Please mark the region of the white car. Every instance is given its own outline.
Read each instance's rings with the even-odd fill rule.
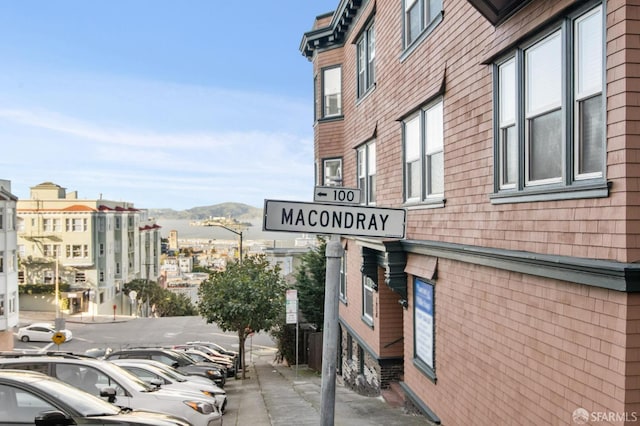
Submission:
[[[56,332],[60,332],[64,334],[65,338],[65,342],[72,340],[72,333],[69,329],[57,330],[53,324],[49,323],[32,323],[34,324],[19,328],[17,338],[24,342],[34,341],[43,342],[53,342],[52,338]]]
[[[125,369],[139,378],[149,383],[154,384],[158,383],[162,388],[180,391],[195,391],[211,397],[215,399],[220,410],[224,414],[226,409],[227,399],[226,391],[212,383],[209,379],[199,376],[187,375],[183,374],[174,368],[158,361],[143,359],[116,359],[109,361]]]
[[[121,407],[159,412],[176,416],[184,419],[194,426],[222,426],[222,415],[214,401],[194,392],[179,392],[154,388],[122,368],[110,362],[86,357],[61,353],[56,355],[36,356],[27,354],[6,358],[0,357],[0,369],[23,369],[40,372],[56,378],[88,393],[105,398],[110,402]]]

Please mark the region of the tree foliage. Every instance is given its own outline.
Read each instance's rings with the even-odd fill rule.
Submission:
[[[198,293],[199,297],[198,310],[208,323],[216,323],[223,331],[235,331],[239,337],[240,355],[244,366],[244,343],[249,333],[253,332],[268,331],[277,323],[285,308],[285,285],[278,266],[272,267],[264,255],[246,257],[240,262],[230,262],[225,271],[212,271],[208,280],[201,285]],[[245,376],[245,368],[243,368],[243,379]]]
[[[197,311],[189,298],[182,294],[177,294],[163,288],[154,281],[148,281],[141,279],[137,279],[123,285],[125,294],[129,294],[130,291],[135,290],[137,294],[137,298],[140,306],[147,301],[147,296],[149,301],[149,309],[155,305],[155,314],[162,317],[169,316],[189,316],[196,315]]]
[[[324,304],[326,273],[326,239],[318,237],[319,244],[314,248],[302,256],[301,263],[296,272],[296,286],[298,294],[299,308],[308,323],[313,324],[319,332],[322,330],[324,322]]]

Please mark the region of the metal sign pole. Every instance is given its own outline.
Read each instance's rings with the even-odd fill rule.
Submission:
[[[322,380],[321,391],[321,426],[333,426],[335,414],[335,399],[337,364],[338,334],[338,291],[340,280],[340,264],[344,251],[338,235],[332,235],[326,247],[326,273],[323,342]]]

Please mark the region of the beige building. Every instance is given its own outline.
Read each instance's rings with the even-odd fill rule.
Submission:
[[[18,323],[18,290],[17,267],[17,241],[15,225],[16,221],[16,204],[17,198],[11,194],[11,182],[6,180],[0,180],[0,349],[13,349],[13,329]]]
[[[46,182],[31,188],[30,199],[17,201],[19,275],[19,284],[55,284],[56,275],[60,284],[69,284],[69,290],[61,293],[64,306],[72,312],[113,313],[113,306],[128,302],[121,291],[124,284],[135,279],[157,280],[159,273],[160,243],[161,239],[158,225],[149,218],[146,210],[136,209],[130,202],[118,202],[101,199],[79,199],[77,192],[67,192],[65,188],[50,182]],[[30,305],[29,309],[44,310],[55,309],[55,304],[51,303],[46,306]],[[25,298],[19,303],[33,303]]]

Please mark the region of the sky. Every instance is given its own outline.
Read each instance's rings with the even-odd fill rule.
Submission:
[[[11,192],[20,199],[29,199],[29,188],[48,181],[78,193],[79,198],[132,202],[138,208],[169,208],[180,210],[226,202],[239,202],[262,208],[265,199],[311,201],[313,193],[313,66],[298,50],[304,33],[311,30],[315,17],[335,9],[340,0],[248,0],[243,2],[212,0],[24,0],[0,2],[0,179],[11,181]]]

